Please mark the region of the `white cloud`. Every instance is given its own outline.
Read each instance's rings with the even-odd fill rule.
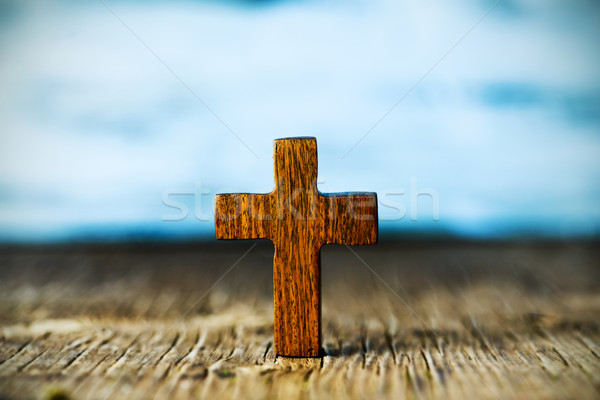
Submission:
[[[597,227],[600,173],[598,123],[574,125],[545,102],[527,107],[497,107],[478,98],[480,88],[493,82],[526,83],[550,93],[586,93],[600,88],[600,58],[589,35],[597,30],[590,17],[597,9],[567,14],[568,26],[555,23],[564,11],[560,3],[518,2],[519,17],[494,11],[455,47],[345,158],[341,158],[482,16],[486,8],[471,2],[354,2],[340,10],[331,3],[291,2],[255,10],[203,3],[113,3],[114,10],[161,59],[157,60],[101,3],[88,4],[56,3],[25,7],[15,21],[1,30],[0,43],[4,55],[0,63],[0,185],[20,196],[6,196],[0,212],[0,228],[34,230],[30,221],[45,221],[56,228],[113,221],[122,224],[155,221],[165,212],[160,203],[160,194],[173,188],[192,187],[197,180],[213,191],[270,191],[273,185],[272,138],[313,134],[319,139],[321,184],[323,191],[408,189],[410,176],[439,191],[443,218],[455,225],[466,219],[519,218],[533,213],[547,219],[591,215]],[[240,142],[188,89],[196,93],[245,143]],[[182,78],[184,85],[160,61]]]

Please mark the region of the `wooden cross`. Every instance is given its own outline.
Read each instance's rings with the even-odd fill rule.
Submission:
[[[351,245],[376,244],[378,234],[377,205],[377,194],[360,192],[323,194],[317,190],[317,146],[315,137],[275,139],[274,161],[275,165],[275,189],[269,194],[217,194],[215,200],[215,222],[217,239],[270,239],[274,244],[275,251],[273,268],[274,290],[274,350],[277,355],[299,357],[315,357],[320,355],[321,341],[320,247],[326,244],[346,244]]]

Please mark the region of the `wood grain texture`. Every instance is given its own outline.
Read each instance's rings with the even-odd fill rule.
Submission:
[[[56,249],[23,248],[0,252],[0,398],[5,399],[261,399],[418,399],[451,400],[476,399],[598,399],[600,391],[600,246],[573,243],[533,244],[438,243],[432,244],[382,243],[354,249],[373,271],[344,246],[323,247],[323,354],[321,358],[277,358],[273,346],[271,243],[215,242],[210,245],[167,246],[123,247]]]
[[[376,193],[351,193],[321,194],[317,188],[317,144],[315,138],[288,138],[275,140],[275,189],[269,194],[219,194],[215,200],[215,219],[216,235],[218,239],[270,239],[274,244],[275,250],[273,266],[275,351],[278,355],[301,357],[318,357],[321,353],[321,287],[320,248],[326,244],[364,245],[376,243],[378,234],[377,207]]]

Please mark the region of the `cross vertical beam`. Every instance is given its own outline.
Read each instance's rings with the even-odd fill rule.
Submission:
[[[315,138],[287,138],[275,140],[275,188],[270,194],[218,194],[215,199],[215,225],[217,239],[268,239],[274,242],[275,251],[273,268],[274,290],[274,348],[277,355],[301,357],[315,357],[321,354],[321,302],[320,247],[325,244],[376,244],[378,231],[376,194],[359,192],[349,193],[321,194],[317,188],[317,147]]]
[[[274,288],[274,341],[277,351],[284,355],[313,357],[319,355],[321,340],[321,311],[320,248],[322,243],[319,226],[322,222],[318,214],[317,165],[317,149],[315,140],[298,139],[275,140],[275,171],[276,183],[275,192],[277,197],[276,206],[277,211],[274,265],[273,266]]]

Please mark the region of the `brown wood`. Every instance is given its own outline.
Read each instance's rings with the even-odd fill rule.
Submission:
[[[321,194],[317,188],[317,146],[315,138],[287,138],[275,140],[275,188],[270,194],[218,194],[215,200],[215,213],[216,235],[218,239],[269,239],[274,243],[275,251],[273,267],[275,352],[279,355],[301,357],[315,357],[321,355],[321,307],[320,248],[326,244],[345,244],[352,245],[375,244],[377,240],[378,230],[376,193],[351,193]]]
[[[264,399],[417,399],[452,400],[475,399],[599,399],[600,385],[600,245],[562,242],[547,245],[531,243],[411,243],[381,243],[354,249],[382,281],[345,247],[333,246],[323,248],[323,337],[324,357],[315,359],[277,357],[273,348],[272,270],[264,261],[272,256],[272,246],[267,243],[249,244],[244,242],[179,245],[121,246],[64,249],[23,247],[10,251],[0,251],[0,398],[5,399]]]

